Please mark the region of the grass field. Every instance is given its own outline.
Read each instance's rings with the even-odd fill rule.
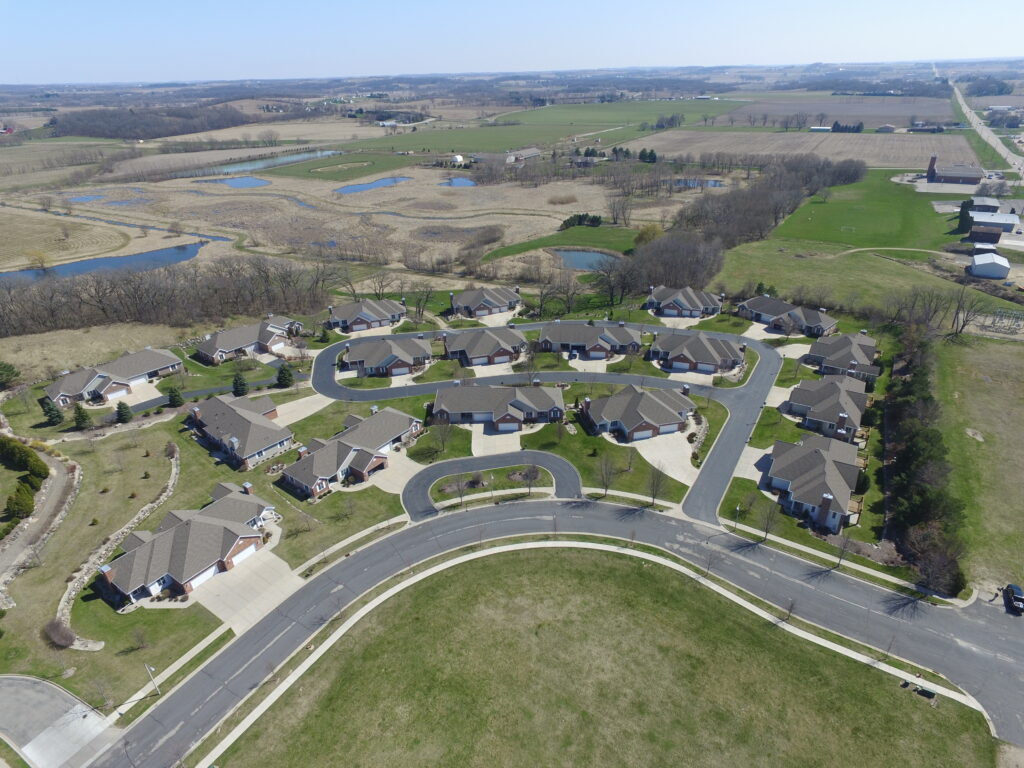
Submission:
[[[1019,496],[1017,481],[1024,473],[1024,442],[1017,415],[1024,392],[1024,357],[1018,343],[972,338],[957,344],[937,344],[936,394],[942,405],[941,429],[949,452],[951,491],[966,504],[967,521],[962,532],[968,547],[968,570],[971,581],[986,587],[1024,580],[1024,567],[1020,555],[1024,542],[1024,534],[1017,505],[1011,501]],[[967,429],[975,430],[983,442],[968,435]]]
[[[474,378],[476,374],[473,368],[464,367],[460,365],[458,360],[448,359],[433,362],[423,373],[413,378],[414,382],[419,383],[445,381],[456,379],[463,379]]]
[[[409,449],[407,454],[409,458],[420,463],[428,464],[443,460],[472,456],[472,434],[470,430],[455,426],[451,428],[449,437],[443,449],[436,436],[438,427],[433,426],[428,429],[428,434],[421,436],[413,447]]]
[[[666,766],[670,765],[835,766],[905,763],[994,766],[997,746],[979,713],[943,699],[935,708],[884,674],[784,633],[672,571],[621,556],[585,551],[507,553],[455,567],[399,594],[354,628],[219,761],[222,766],[333,767],[344,752],[346,763],[371,768],[378,766]]]
[[[344,182],[374,174],[385,174],[420,163],[423,159],[407,155],[398,155],[391,153],[358,152],[341,154],[263,170],[260,174],[324,181]]]
[[[733,315],[722,313],[701,320],[692,327],[697,330],[704,330],[742,335],[751,327],[752,321]]]
[[[569,247],[595,248],[620,252],[624,252],[632,248],[637,232],[631,229],[608,226],[595,227],[577,226],[540,238],[499,248],[486,254],[483,260],[488,261],[544,248]]]
[[[521,488],[526,492],[527,486],[522,477],[512,477],[517,473],[521,474],[527,467],[523,464],[486,472],[463,474],[462,478],[467,484],[463,489],[463,496]],[[459,497],[456,481],[459,475],[450,475],[436,481],[430,488],[430,497],[435,502],[455,499]],[[537,466],[539,474],[532,485],[533,488],[546,487],[550,488],[554,486],[554,481],[549,471]],[[468,485],[478,473],[482,482],[482,486]],[[507,495],[502,499],[507,500]]]
[[[130,242],[129,235],[103,224],[85,223],[52,214],[29,212],[19,212],[4,208],[0,213],[0,230],[5,234],[0,241],[0,269],[7,270],[51,266],[80,259],[98,256],[118,250]]]
[[[771,448],[777,440],[794,443],[798,442],[807,432],[799,427],[795,422],[785,416],[775,408],[766,408],[762,412],[750,438],[749,444],[756,448]]]
[[[774,386],[787,388],[795,386],[801,381],[806,380],[814,380],[822,378],[811,368],[802,364],[799,360],[792,358],[785,358]]]
[[[227,362],[216,366],[210,366],[199,362],[191,356],[195,349],[183,350],[179,347],[172,350],[184,363],[184,372],[166,377],[158,383],[157,390],[166,393],[169,388],[177,387],[184,395],[205,389],[231,385],[236,373],[241,372],[247,382],[252,382],[276,378],[276,370],[253,359]]]

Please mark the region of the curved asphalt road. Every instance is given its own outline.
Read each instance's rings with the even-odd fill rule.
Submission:
[[[437,514],[439,510],[435,506],[429,495],[430,488],[437,480],[450,475],[483,471],[525,464],[533,464],[548,470],[555,482],[555,497],[562,499],[575,499],[582,498],[581,478],[576,468],[564,458],[542,451],[524,450],[517,453],[509,453],[486,456],[454,459],[432,464],[411,478],[401,494],[402,504],[412,520],[417,522]]]

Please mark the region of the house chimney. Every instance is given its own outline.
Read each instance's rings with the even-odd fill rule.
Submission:
[[[849,364],[850,368],[850,370],[856,370],[858,364],[856,360],[851,360]]]
[[[690,391],[690,385],[684,383],[682,386],[682,391],[684,395],[688,395]]]
[[[199,423],[201,416],[201,410],[198,405],[194,406],[190,409],[194,422]]]
[[[371,405],[371,414],[377,414],[379,410],[379,406],[375,405]]]
[[[424,339],[424,335],[423,333],[419,333],[417,336],[417,339]]]
[[[833,495],[827,492],[822,495],[819,505],[819,509],[823,520],[824,520],[831,508],[831,505],[834,499]]]
[[[867,331],[866,329],[860,329],[859,333],[860,335],[864,335],[866,336],[868,332]]]
[[[554,321],[555,324],[559,324],[560,322],[560,318],[556,318]]]
[[[585,396],[582,405],[582,409],[585,413],[589,413],[589,409],[591,404],[591,400],[589,396]]]
[[[649,294],[653,294],[655,287],[652,285],[650,285],[649,288]]]
[[[453,309],[455,305],[454,298],[454,294],[453,292],[449,292],[450,305]]]
[[[747,348],[747,344],[745,343],[741,343],[739,347],[739,348],[741,352],[745,352]]]
[[[625,325],[625,321],[620,320],[619,322],[618,320],[618,326],[620,327],[624,327]]]
[[[239,445],[239,441],[237,437],[230,437],[228,441],[230,447],[232,451],[237,452]]]
[[[272,312],[268,312],[266,316],[268,320],[273,317],[273,313]]]
[[[333,311],[334,309],[333,305],[329,305],[327,308],[328,313],[329,315],[333,315]]]
[[[539,378],[534,378],[532,383],[534,387],[538,387],[542,384]]]
[[[253,495],[253,487],[252,483],[247,481],[241,484],[242,492],[248,495]]]
[[[520,294],[520,286],[516,285],[513,290],[516,294]]]
[[[298,444],[296,447],[298,458],[302,458],[309,454],[309,448],[303,444]]]
[[[844,412],[840,412],[838,418],[836,426],[840,430],[844,429],[846,425],[849,418],[848,414]]]
[[[407,306],[406,299],[406,297],[402,296],[400,300],[400,302],[403,306]]]

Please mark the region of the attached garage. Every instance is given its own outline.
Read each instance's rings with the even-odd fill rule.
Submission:
[[[474,412],[472,415],[472,422],[486,422],[491,420],[492,416],[491,412]]]
[[[511,357],[507,355],[503,355],[501,356],[496,356],[494,359],[494,363],[497,364],[507,363],[511,362]]]
[[[499,432],[510,432],[519,430],[520,426],[517,422],[503,422],[496,425]]]
[[[488,362],[488,358],[485,356],[481,357],[475,357],[470,360],[471,365],[486,365]]]
[[[700,363],[697,366],[697,371],[703,373],[713,373],[716,371],[716,367],[714,364]]]
[[[635,431],[632,438],[633,440],[644,439],[652,437],[654,433],[651,429]]]
[[[280,340],[271,344],[269,348],[272,351],[276,351],[283,348],[285,345],[285,340]]]
[[[659,434],[666,434],[670,433],[677,432],[679,428],[679,424],[668,424],[666,425],[661,425],[659,429]]]
[[[391,374],[393,376],[404,375],[410,373],[410,369],[407,367],[402,367],[400,368],[396,368],[392,369]]]
[[[146,375],[138,376],[129,380],[128,385],[133,388],[145,384],[149,380],[150,376],[148,374]],[[155,378],[157,374],[154,374],[154,378]]]
[[[192,589],[194,589],[212,578],[217,574],[219,569],[217,564],[214,564],[194,577],[189,583]]]
[[[663,316],[675,317],[679,315],[679,313],[677,309],[673,307],[667,307],[663,309]]]
[[[233,564],[237,566],[238,564],[254,554],[257,550],[256,543],[255,540],[253,543],[232,557]]]

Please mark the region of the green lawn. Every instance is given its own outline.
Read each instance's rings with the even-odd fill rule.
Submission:
[[[563,354],[555,352],[539,352],[534,354],[532,364],[533,370],[540,371],[571,371],[576,370],[569,365],[568,361]],[[526,371],[529,365],[528,361],[520,357],[520,362],[513,364],[513,370],[520,372]]]
[[[77,432],[73,422],[73,408],[63,410],[64,422],[57,426],[48,426],[39,403],[46,397],[44,389],[49,382],[44,382],[29,387],[20,394],[5,400],[0,408],[15,434],[41,439],[53,439]],[[95,424],[100,424],[104,416],[113,412],[111,407],[91,408],[87,409]]]
[[[410,333],[416,333],[440,330],[438,324],[432,321],[426,320],[420,322],[416,322],[412,320],[406,320],[391,329],[391,334]]]
[[[513,477],[517,472],[520,476],[527,467],[526,465],[518,465],[491,471],[447,476],[436,481],[430,489],[430,498],[436,502],[451,500],[459,497],[457,481],[460,477],[465,484],[463,488],[463,496],[521,488],[526,492],[527,484],[521,477]],[[546,469],[537,466],[538,475],[532,485],[533,488],[554,487],[554,480]],[[509,496],[498,497],[508,501]]]
[[[370,414],[373,403],[361,403],[337,401],[314,414],[290,425],[297,442],[306,443],[313,437],[330,437],[342,430],[346,418],[350,413],[366,417]],[[430,395],[388,399],[388,392],[381,392],[382,399],[374,403],[380,407],[390,407],[421,419],[425,418],[425,405],[430,403],[434,398]]]
[[[938,195],[917,193],[912,185],[896,184],[889,180],[900,171],[886,170],[869,170],[864,180],[853,184],[832,188],[832,196],[826,203],[815,197],[809,199],[777,228],[771,238],[847,244],[851,247],[902,247],[928,249],[940,249],[943,244],[956,241],[959,237],[955,232],[957,215],[937,215],[930,202],[934,200],[960,200],[962,195]]]
[[[216,366],[209,366],[199,362],[191,356],[195,349],[182,350],[174,347],[173,352],[184,361],[185,372],[166,377],[157,384],[157,390],[166,393],[170,387],[178,387],[186,397],[192,392],[217,387],[230,386],[236,373],[241,372],[248,382],[270,379],[276,377],[276,370],[251,358],[245,360],[226,362]]]
[[[502,247],[492,251],[484,256],[484,261],[489,261],[538,249],[556,247],[568,247],[595,248],[620,252],[624,252],[632,248],[636,235],[636,230],[606,225],[599,227],[576,226],[536,239]]]
[[[713,379],[713,385],[718,387],[729,388],[739,387],[745,385],[757,364],[759,360],[759,355],[749,345],[744,351],[744,357],[745,367],[742,374],[739,379],[735,380],[726,378],[723,376],[715,376]]]
[[[794,443],[798,442],[807,432],[799,427],[797,423],[786,417],[775,408],[765,408],[762,412],[750,438],[749,444],[756,448],[771,448],[777,440]]]
[[[391,377],[377,376],[365,376],[342,379],[340,382],[343,386],[354,389],[385,389],[390,387],[392,382]]]
[[[467,379],[476,377],[474,368],[461,366],[458,360],[452,359],[434,361],[422,374],[413,378],[414,382],[419,383],[445,381],[456,379]]]
[[[461,318],[459,319],[453,320],[447,323],[447,327],[451,329],[461,329],[486,327],[485,324],[479,321],[470,319]]]
[[[652,376],[660,378],[667,378],[670,374],[650,361],[643,359],[643,355],[625,355],[623,359],[613,363],[608,364],[606,368],[607,372],[616,373],[631,373],[637,375],[648,376]]]
[[[423,464],[428,464],[443,460],[472,456],[471,444],[472,434],[469,430],[455,425],[451,425],[448,439],[443,448],[437,438],[439,426],[435,425],[428,428],[428,434],[418,438],[416,444],[408,450],[409,458]]]
[[[314,180],[344,182],[372,175],[385,174],[420,163],[424,159],[411,156],[377,152],[363,152],[347,153],[263,170],[261,174]]]
[[[582,551],[527,551],[496,555],[452,568],[396,595],[350,631],[217,762],[223,766],[327,768],[343,753],[347,764],[365,767],[442,765],[495,768],[518,766],[808,766],[892,765],[897,764],[996,766],[997,744],[980,713],[943,698],[933,707],[883,673],[786,633],[673,571],[624,556]]]
[[[798,360],[794,358],[784,358],[782,366],[775,382],[775,386],[783,388],[789,388],[797,385],[800,381],[807,380],[816,380],[822,377],[812,368],[803,364]]]
[[[696,330],[704,330],[742,335],[751,327],[752,321],[737,316],[721,313],[701,320],[692,327]]]
[[[603,488],[598,467],[602,456],[609,456],[616,470],[609,489],[642,494],[650,493],[652,467],[634,448],[624,445],[613,444],[602,437],[590,437],[579,423],[575,421],[576,435],[570,434],[568,430],[563,428],[560,435],[557,425],[549,424],[534,432],[521,437],[522,448],[547,451],[563,457],[575,466],[580,473],[584,486]],[[683,483],[666,476],[662,488],[657,495],[661,499],[680,502],[688,489]]]

